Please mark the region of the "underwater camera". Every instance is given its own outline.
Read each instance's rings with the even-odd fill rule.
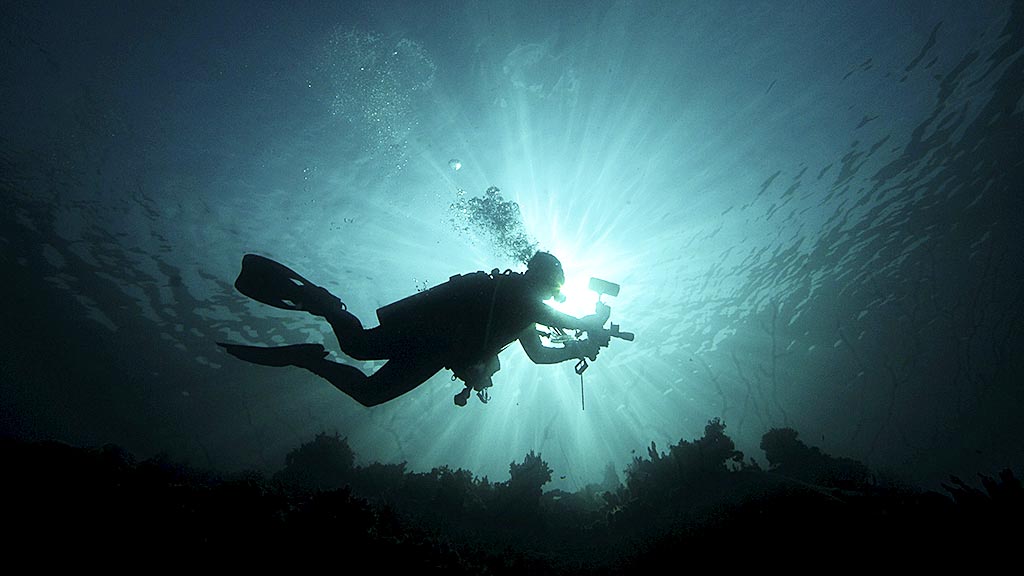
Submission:
[[[591,276],[588,288],[598,294],[598,300],[595,306],[595,314],[602,316],[606,321],[610,316],[611,307],[601,301],[602,297],[606,295],[616,298],[620,289],[620,285]],[[633,341],[635,337],[634,333],[621,331],[619,324],[611,323],[609,328],[596,331],[589,331],[587,335],[588,339],[596,343],[601,347],[608,347],[611,338],[613,337],[629,341]],[[582,375],[589,365],[584,357],[575,367],[576,373]]]
[[[635,337],[634,333],[628,332],[622,332],[618,324],[611,323],[609,328],[603,328],[603,322],[607,321],[610,316],[611,308],[602,301],[603,296],[617,297],[621,285],[594,277],[590,277],[588,288],[597,294],[598,300],[595,305],[595,314],[603,319],[601,329],[587,331],[587,340],[596,344],[600,347],[608,347],[612,337],[629,341],[633,341]],[[571,342],[579,341],[583,331],[578,331],[574,334],[568,334],[560,328],[552,327],[549,336],[550,342],[566,345]],[[581,404],[585,411],[585,398],[583,390],[583,374],[589,367],[588,357],[581,357],[574,368],[576,374],[580,375],[581,395]],[[596,354],[589,359],[596,360]]]

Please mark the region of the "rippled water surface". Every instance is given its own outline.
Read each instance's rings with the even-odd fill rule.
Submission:
[[[1024,6],[1018,2],[645,2],[279,3],[38,5],[8,1],[0,10],[4,48],[0,53],[0,260],[5,268],[0,394],[4,432],[90,444],[117,442],[143,455],[163,451],[205,467],[277,469],[285,452],[325,430],[346,436],[361,461],[407,462],[413,470],[449,465],[504,480],[509,462],[538,451],[555,471],[555,487],[573,491],[658,446],[700,436],[707,420],[720,416],[746,456],[759,459],[759,437],[772,427],[793,426],[809,444],[926,481],[1024,463],[1021,447],[1024,175]],[[219,351],[216,340],[265,345],[321,341],[344,362],[326,322],[250,302],[231,288],[243,253],[256,252],[281,261],[335,292],[368,325],[381,305],[473,270],[520,269],[517,241],[532,243],[561,257],[567,274],[565,311],[580,315],[592,310],[591,275],[621,284],[611,319],[637,334],[635,342],[613,341],[585,375],[586,410],[572,365],[534,366],[516,344],[504,351],[489,403],[455,407],[451,397],[462,388],[447,371],[390,404],[368,410],[305,371],[247,365]]]

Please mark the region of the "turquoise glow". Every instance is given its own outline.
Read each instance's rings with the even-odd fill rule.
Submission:
[[[19,6],[6,19],[5,89],[0,141],[5,205],[0,249],[19,282],[11,302],[60,302],[46,319],[11,310],[10,326],[45,324],[48,336],[8,347],[11,375],[37,356],[47,375],[27,377],[4,394],[13,428],[122,444],[142,455],[167,450],[197,463],[230,468],[278,469],[286,452],[324,431],[345,436],[361,461],[407,462],[413,471],[446,465],[504,480],[511,462],[534,450],[555,470],[552,487],[573,490],[601,479],[609,462],[620,472],[636,452],[700,436],[709,418],[721,417],[741,450],[756,458],[762,433],[787,425],[827,451],[935,479],[1019,459],[1018,387],[1005,385],[1019,370],[1020,185],[1019,31],[1007,2],[593,2],[398,2],[206,5],[124,10],[88,3],[57,17]],[[523,227],[539,247],[560,257],[566,274],[564,311],[580,316],[593,312],[592,276],[620,284],[611,319],[637,335],[635,342],[613,341],[586,373],[586,411],[572,363],[535,367],[516,343],[504,351],[488,405],[453,406],[460,385],[445,372],[393,403],[367,410],[303,369],[249,366],[221,353],[215,340],[267,345],[318,341],[338,355],[330,328],[317,318],[268,308],[241,296],[231,286],[243,254],[253,251],[279,260],[337,294],[368,327],[379,307],[465,272],[523,267],[486,238],[453,225],[451,205],[494,186],[519,206]]]

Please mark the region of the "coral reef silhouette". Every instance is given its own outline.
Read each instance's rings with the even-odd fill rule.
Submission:
[[[259,473],[223,474],[198,470],[160,456],[139,462],[117,445],[88,450],[54,442],[33,443],[11,438],[0,439],[3,505],[10,530],[4,542],[13,557],[43,553],[56,547],[69,554],[118,549],[152,557],[234,557],[259,553],[372,560],[379,568],[441,571],[452,574],[614,574],[729,560],[730,565],[833,552],[849,555],[862,551],[939,562],[954,556],[991,558],[1012,552],[1020,536],[1024,494],[1020,479],[1008,468],[995,477],[980,475],[980,488],[953,476],[940,494],[882,478],[857,461],[833,457],[803,443],[794,429],[772,429],[761,440],[769,467],[746,460],[725,432],[726,425],[716,418],[707,423],[703,437],[671,446],[663,453],[652,443],[646,457],[635,456],[620,485],[612,469],[605,481],[574,493],[543,489],[553,474],[541,455],[531,452],[509,466],[509,480],[495,481],[443,466],[424,473],[407,471],[404,463],[359,465],[345,438],[323,432],[287,455],[284,467],[269,478]]]

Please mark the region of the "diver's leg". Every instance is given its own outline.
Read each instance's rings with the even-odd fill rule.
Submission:
[[[322,359],[309,362],[301,366],[327,380],[337,388],[365,406],[370,407],[389,401],[410,391],[427,380],[442,368],[441,363],[425,358],[408,358],[391,359],[371,376],[366,376],[361,370],[355,367]]]
[[[304,364],[317,361],[328,354],[321,344],[302,344],[272,347],[263,347],[232,344],[218,342],[217,344],[223,348],[231,355],[242,360],[261,365],[279,367]]]
[[[380,360],[394,357],[402,347],[397,337],[380,327],[365,329],[357,317],[346,310],[336,309],[325,317],[333,329],[340,348],[347,355],[356,360]]]
[[[310,285],[302,287],[301,307],[314,315],[324,317],[332,327],[342,351],[352,358],[359,360],[379,360],[393,357],[399,347],[396,335],[379,327],[367,330],[356,316],[349,312],[345,304],[338,298],[322,287]]]

